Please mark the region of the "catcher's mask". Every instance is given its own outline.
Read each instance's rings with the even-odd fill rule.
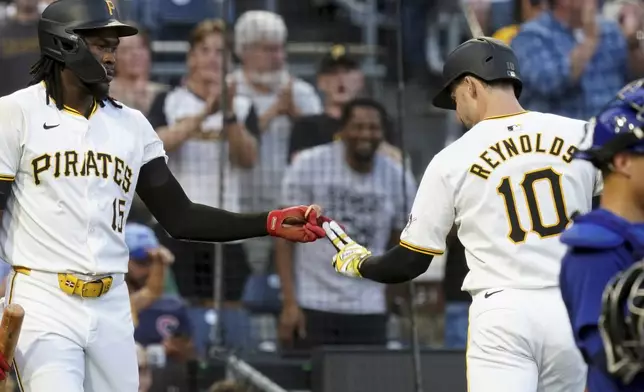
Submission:
[[[116,31],[119,37],[130,36],[139,33],[136,28],[123,23],[119,19],[118,12],[112,0],[59,0],[52,3],[43,11],[38,26],[39,42],[41,54],[63,64],[69,69],[83,82],[87,84],[107,83],[108,79],[104,67],[92,54],[82,37],[82,33],[100,29],[110,29]]]
[[[608,372],[619,379],[625,384],[630,383],[636,375],[644,370],[644,261],[640,261],[614,277],[605,288],[602,300],[602,311],[599,322],[599,328],[605,351],[607,368]]]

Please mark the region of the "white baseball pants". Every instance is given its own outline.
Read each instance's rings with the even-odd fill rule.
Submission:
[[[138,370],[128,290],[122,275],[116,275],[110,290],[100,298],[83,298],[66,294],[60,289],[56,274],[32,271],[27,275],[13,271],[8,278],[5,302],[20,304],[26,312],[15,356],[14,365],[21,392],[50,392],[55,390],[71,392],[138,392]],[[81,279],[92,280],[89,276],[75,275]]]

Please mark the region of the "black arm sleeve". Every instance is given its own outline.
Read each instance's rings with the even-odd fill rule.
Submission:
[[[164,111],[165,101],[167,96],[167,92],[163,92],[158,94],[157,94],[152,103],[149,111],[147,116],[148,120],[154,129],[156,129],[163,126],[167,126],[167,119]]]
[[[402,283],[414,279],[426,271],[434,257],[410,250],[398,245],[379,256],[373,256],[366,259],[360,267],[359,271],[362,277],[378,282],[388,284]]]
[[[191,202],[182,188],[167,166],[164,157],[159,157],[142,166],[137,186],[136,192],[162,227],[175,239],[194,241],[213,242],[224,242],[269,235],[266,228],[268,213],[250,214],[239,214]]]

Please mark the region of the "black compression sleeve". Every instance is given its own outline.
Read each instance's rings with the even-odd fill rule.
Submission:
[[[167,166],[163,157],[152,160],[141,168],[136,191],[149,210],[165,230],[174,238],[184,240],[210,242],[224,242],[269,235],[266,228],[268,213],[250,214],[241,214],[194,203],[189,199]]]
[[[400,283],[412,280],[426,271],[434,256],[424,254],[410,250],[398,245],[379,256],[373,256],[366,259],[360,266],[359,271],[362,277],[381,283],[392,284]]]

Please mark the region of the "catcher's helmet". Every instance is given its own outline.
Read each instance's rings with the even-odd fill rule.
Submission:
[[[95,58],[88,48],[81,36],[83,32],[105,28],[114,29],[119,37],[135,35],[139,32],[136,28],[125,24],[119,21],[118,12],[112,0],[57,0],[46,7],[42,14],[38,25],[39,41],[41,54],[63,64],[75,74],[82,81],[88,84],[107,82],[107,76],[104,68]]]
[[[577,151],[575,158],[587,160],[593,163],[598,168],[610,167],[613,156],[619,152],[628,151],[638,154],[644,154],[644,79],[639,79],[627,85],[596,116],[592,117],[586,126],[586,137],[592,137],[592,144],[588,149]]]
[[[455,110],[456,106],[451,96],[451,85],[463,76],[472,75],[487,82],[502,80],[507,80],[512,83],[517,98],[521,95],[522,85],[517,58],[512,48],[497,39],[486,37],[480,37],[468,40],[457,47],[448,55],[443,67],[443,73],[444,85],[442,89],[433,100],[433,105],[440,108]]]
[[[625,271],[619,273],[609,282],[604,291],[602,302],[602,311],[599,321],[599,329],[605,348],[607,369],[610,373],[626,384],[630,383],[635,376],[644,370],[644,261],[640,261]]]

